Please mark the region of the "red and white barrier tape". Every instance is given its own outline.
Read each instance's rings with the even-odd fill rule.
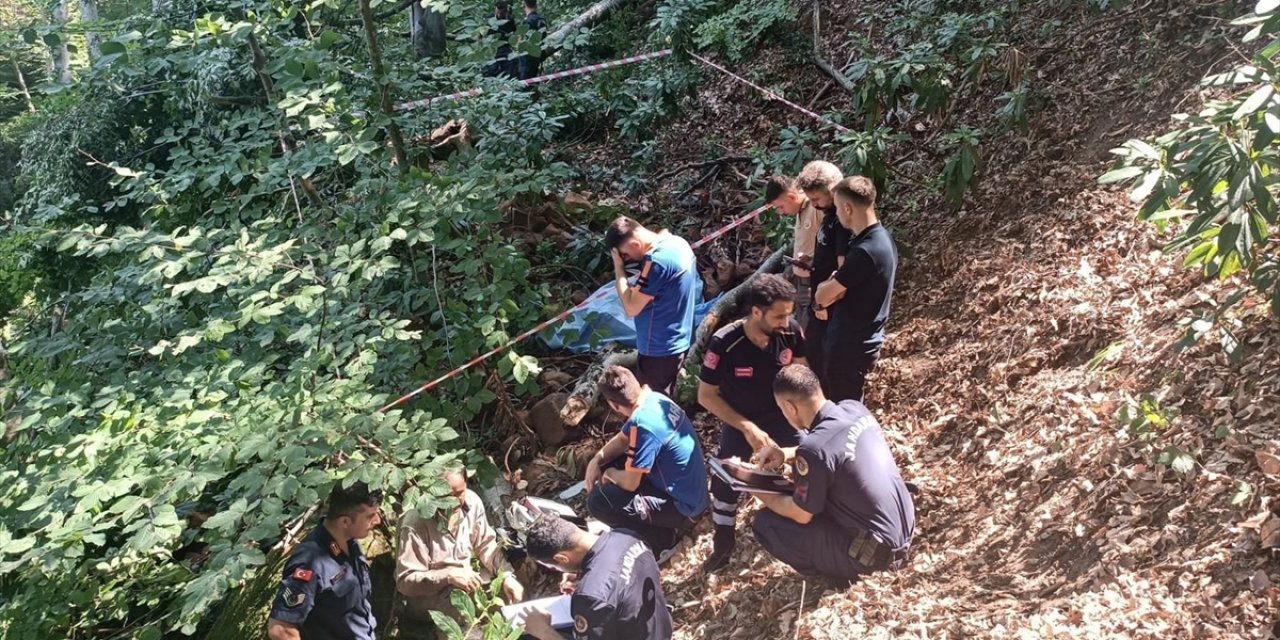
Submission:
[[[691,57],[723,73],[736,80],[752,87],[764,94],[784,104],[801,113],[830,125],[839,131],[849,133],[850,129],[823,116],[790,101],[778,94],[728,70],[721,66],[693,52],[688,52]]]
[[[541,323],[503,344],[477,356],[463,365],[448,372],[404,395],[380,408],[377,412],[384,413],[433,388],[443,382],[458,375],[485,360],[533,336],[549,327],[566,319],[575,312],[584,308],[593,301],[614,293],[611,289],[605,288],[598,291],[582,302]],[[765,205],[733,220],[724,226],[706,235],[690,245],[693,250],[699,248],[747,222],[756,218],[771,206]]]
[[[580,75],[584,75],[603,70],[664,57],[671,55],[673,50],[668,49],[663,51],[652,52],[612,61],[605,62],[553,73],[520,81],[519,84],[526,87],[554,80]],[[406,102],[395,105],[394,111],[406,111],[426,107],[436,102],[466,98],[482,94],[485,91],[481,88],[474,88],[469,90],[436,97]]]

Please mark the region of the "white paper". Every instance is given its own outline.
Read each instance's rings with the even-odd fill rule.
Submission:
[[[543,610],[550,614],[552,627],[557,628],[571,627],[573,623],[570,605],[571,597],[567,595],[561,595],[518,603],[502,607],[502,614],[508,621],[518,621],[523,619],[527,612],[537,609]]]

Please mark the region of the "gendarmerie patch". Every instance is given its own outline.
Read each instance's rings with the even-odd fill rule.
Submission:
[[[807,475],[809,471],[809,465],[806,459],[801,456],[796,456],[794,463],[796,473],[801,476]]]
[[[576,633],[585,634],[589,628],[589,624],[587,620],[583,615],[579,614],[579,615],[574,616],[574,628]]]

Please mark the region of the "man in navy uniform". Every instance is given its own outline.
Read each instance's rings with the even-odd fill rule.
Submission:
[[[756,453],[770,446],[793,446],[799,442],[798,433],[790,427],[772,396],[773,378],[781,368],[792,363],[805,362],[806,344],[804,333],[791,315],[794,309],[795,287],[778,275],[764,274],[745,285],[744,303],[749,315],[719,329],[710,340],[700,371],[699,403],[723,422],[717,457],[723,459],[735,457],[747,462]],[[703,564],[704,571],[713,572],[727,565],[736,545],[735,526],[739,494],[714,475],[711,484],[714,532],[712,555]]]
[[[645,541],[662,562],[672,553],[684,533],[692,529],[695,520],[709,505],[704,457],[694,427],[683,409],[668,397],[641,385],[629,369],[615,365],[606,370],[599,381],[599,390],[611,409],[625,420],[618,434],[606,443],[589,462],[585,474],[588,513],[609,526],[629,528]]]
[[[693,251],[686,241],[666,231],[655,232],[624,216],[613,221],[605,234],[605,245],[613,260],[615,287],[625,313],[635,321],[638,357],[636,376],[642,385],[671,397],[686,352],[692,344],[697,287],[699,280]],[[634,286],[630,285],[624,267],[625,262],[640,262],[640,271]]]
[[[845,584],[873,571],[897,570],[904,564],[915,526],[915,511],[908,488],[900,475],[879,424],[859,401],[845,401],[838,405],[826,399],[815,374],[805,366],[792,365],[781,370],[772,384],[776,401],[789,423],[797,430],[810,429],[795,449],[771,448],[761,454],[761,467],[777,468],[785,461],[793,463],[796,488],[793,495],[756,494],[765,507],[753,521],[753,531],[760,544],[771,554],[806,575],[820,575]]]
[[[530,557],[542,565],[578,576],[570,602],[570,612],[573,618],[573,639],[578,640],[671,640],[673,624],[663,591],[657,563],[649,547],[627,530],[615,529],[598,536],[584,531],[557,516],[541,516],[525,534],[525,547]],[[541,640],[564,640],[563,636],[551,627],[549,615],[542,611],[532,611],[523,621],[525,633]]]
[[[547,24],[537,10],[537,0],[523,0],[523,6],[525,15],[523,22],[527,29],[525,36],[527,42],[535,37],[535,33],[539,34],[537,43],[540,47],[542,40],[546,36]],[[522,54],[518,61],[519,79],[525,80],[538,76],[541,62],[541,55]]]
[[[270,640],[374,640],[375,621],[370,604],[371,582],[368,563],[357,541],[366,537],[381,520],[380,513],[381,492],[369,490],[363,482],[357,482],[346,488],[338,484],[331,490],[324,521],[294,551],[285,564],[282,581],[269,615],[267,630]]]
[[[852,234],[847,246],[843,263],[829,278],[818,285],[814,298],[815,307],[830,308],[830,318],[823,344],[816,347],[822,350],[824,371],[819,372],[827,397],[837,402],[848,400],[862,401],[866,377],[872,371],[881,346],[885,340],[884,330],[889,315],[898,259],[894,242],[888,231],[879,222],[875,210],[876,188],[868,178],[857,176],[841,180],[833,189],[840,224]]]

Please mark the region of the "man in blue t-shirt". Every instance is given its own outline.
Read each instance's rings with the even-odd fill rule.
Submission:
[[[626,418],[620,432],[600,449],[587,466],[584,482],[588,490],[587,509],[593,517],[613,527],[624,527],[635,531],[661,560],[665,560],[684,534],[710,504],[702,450],[691,422],[681,407],[665,396],[641,385],[627,368],[615,366],[604,371],[598,389],[613,411]]]
[[[665,231],[654,232],[625,216],[615,220],[606,232],[605,244],[612,257],[615,277],[615,285],[625,313],[635,321],[639,357],[636,375],[641,384],[670,396],[685,354],[692,344],[698,277],[694,254],[686,241]],[[629,283],[624,267],[625,262],[640,262],[640,270],[634,286]]]

